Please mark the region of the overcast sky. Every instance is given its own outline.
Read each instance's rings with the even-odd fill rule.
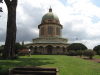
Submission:
[[[38,31],[38,26],[41,22],[42,16],[47,13],[50,6],[52,7],[54,13],[59,16],[60,22],[63,26],[62,35],[62,37],[66,38],[70,41],[68,43],[78,42],[78,43],[80,42],[84,44],[89,48],[92,48],[97,45],[100,45],[100,0],[18,0],[17,13],[17,41],[21,41],[32,42],[32,39],[38,37],[39,29]],[[4,12],[2,13],[0,13],[1,17],[0,18],[0,44],[4,43],[6,35],[6,29],[7,15],[7,11],[5,3],[1,4],[0,5],[1,6],[2,6]]]

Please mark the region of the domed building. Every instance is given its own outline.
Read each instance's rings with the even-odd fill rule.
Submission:
[[[56,15],[52,12],[52,8],[50,8],[48,13],[45,14],[42,18],[41,24],[39,26],[38,24],[39,34],[39,38],[37,38],[33,39],[33,44],[32,42],[31,47],[33,47],[33,54],[65,54],[66,53],[66,49],[68,45],[67,42],[68,40],[64,38],[62,38],[62,31],[63,27],[60,23],[58,16]]]

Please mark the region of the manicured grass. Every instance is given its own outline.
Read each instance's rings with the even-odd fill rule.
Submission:
[[[0,65],[1,69],[0,67],[1,71],[3,67],[3,70],[6,69],[18,66],[33,66],[48,67],[55,67],[59,69],[59,75],[100,75],[100,63],[93,62],[89,61],[79,58],[67,56],[61,55],[31,55],[33,56],[28,57],[30,56],[23,56],[16,60],[0,60]]]
[[[96,55],[96,56],[93,57],[95,58],[100,58],[100,55]]]

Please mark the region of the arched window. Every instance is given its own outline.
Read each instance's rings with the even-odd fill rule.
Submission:
[[[53,21],[50,19],[49,18],[48,23],[51,23]]]
[[[63,49],[63,52],[67,51],[66,50],[64,46],[62,49]]]
[[[58,26],[56,29],[56,35],[60,35],[60,28]]]
[[[52,54],[53,48],[53,46],[50,45],[46,46],[46,47],[48,54]]]
[[[53,27],[52,26],[48,26],[48,34],[51,34],[49,35],[53,34]]]
[[[40,34],[41,32],[41,35],[44,35],[44,27],[42,27],[41,30]]]
[[[39,47],[40,51],[43,50],[43,47],[41,46]]]

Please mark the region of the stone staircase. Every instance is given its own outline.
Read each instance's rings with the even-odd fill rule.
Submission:
[[[58,75],[58,69],[56,68],[47,68],[33,67],[15,67],[17,68],[13,68],[9,70],[9,75]]]

